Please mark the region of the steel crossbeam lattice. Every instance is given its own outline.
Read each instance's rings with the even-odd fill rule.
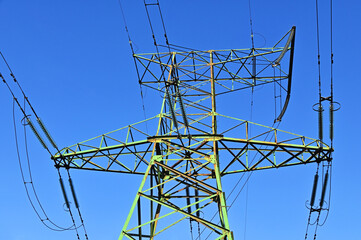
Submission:
[[[235,50],[222,50],[171,52],[144,54],[137,54],[133,56],[139,70],[139,83],[162,94],[162,104],[160,113],[156,116],[80,143],[65,148],[52,157],[58,166],[67,168],[143,175],[142,181],[120,235],[119,239],[156,239],[184,228],[186,218],[203,226],[210,232],[217,235],[216,239],[234,239],[228,219],[228,210],[222,184],[222,178],[228,175],[253,171],[291,166],[331,160],[332,148],[318,140],[222,114],[217,111],[217,99],[225,94],[269,84],[278,84],[286,96],[279,114],[275,121],[280,121],[288,105],[291,87],[295,29],[293,27],[273,48],[259,48]],[[205,212],[216,212],[216,217],[212,218]],[[275,69],[281,73],[277,77],[273,74]],[[148,133],[147,128],[155,129],[152,133]]]

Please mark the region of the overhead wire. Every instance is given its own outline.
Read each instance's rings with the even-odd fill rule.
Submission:
[[[228,208],[229,210],[232,207],[235,202],[249,180],[254,171],[251,171],[249,174],[249,175],[245,181],[244,185],[241,188],[237,194],[235,198],[231,203]],[[269,141],[274,137],[273,135],[269,136],[271,132],[268,132],[265,137],[264,140],[266,142],[269,137]],[[278,128],[281,122],[276,122],[278,123],[273,123],[272,127],[270,128],[276,129]],[[228,197],[230,197],[230,196],[233,192],[242,179],[243,175],[232,190]],[[251,165],[255,160],[258,153],[256,153],[253,158],[250,162]],[[278,124],[277,125],[277,126],[274,125]]]
[[[334,141],[333,130],[334,119],[333,116],[333,112],[337,110],[334,109],[334,98],[333,71],[334,58],[333,49],[333,0],[330,0],[330,95],[330,134],[331,148],[333,148]],[[332,184],[332,161],[328,162],[329,166],[326,171],[330,170],[329,185],[329,196],[327,213],[323,223],[319,225],[322,226],[324,225],[329,215],[329,211],[331,202]],[[332,160],[332,152],[330,155],[331,160]]]
[[[334,138],[333,134],[334,126],[333,127],[334,121],[334,117],[333,112],[337,110],[335,109],[334,108],[334,103],[333,75],[334,53],[333,55],[333,4],[332,0],[330,0],[330,28],[331,26],[330,33],[330,132],[331,148],[333,148],[333,138]]]
[[[249,0],[248,3],[249,8],[250,24],[251,37],[252,49],[256,48],[255,47],[254,43],[254,39],[253,24],[252,17],[251,4],[251,0]]]
[[[230,209],[240,194],[243,190],[244,188],[247,184],[250,178],[253,173],[252,171],[248,176],[241,188],[237,194],[235,198],[232,202],[228,207],[228,211]],[[227,199],[231,196],[233,192],[241,181],[245,175],[246,174],[243,174],[234,187],[231,191],[227,198]],[[271,127],[277,129],[279,127],[280,123],[280,121],[275,121]],[[253,163],[258,153],[256,153],[256,154],[253,158],[251,162],[252,165],[252,161]],[[267,133],[265,140],[267,139],[270,133]],[[206,237],[207,240],[212,233],[212,232]],[[253,106],[253,101],[251,101],[251,106]],[[216,214],[215,214],[212,219],[214,218]],[[276,124],[277,122],[277,126],[275,126]],[[205,229],[202,231],[203,232]],[[252,96],[253,98],[253,95]],[[252,111],[252,108],[251,109]]]
[[[19,147],[17,130],[15,116],[15,99],[13,99],[13,124],[15,140],[17,154],[18,162],[22,179],[23,181],[27,197],[30,203],[30,204],[41,223],[45,226],[51,230],[56,231],[60,231],[73,230],[78,227],[72,225],[69,227],[61,227],[53,222],[48,216],[39,198],[34,185],[34,181],[32,177],[30,162],[28,151],[26,132],[25,125],[24,126],[25,146],[26,152],[26,156],[28,163],[29,181],[26,180],[25,175],[22,164]],[[35,206],[35,205],[31,197],[29,192],[28,185],[30,185],[32,189],[36,201],[40,208],[40,209],[44,216],[44,219],[41,215]],[[46,222],[48,222],[53,226],[51,226]]]
[[[6,60],[4,56],[0,50],[0,54],[2,58],[10,72],[10,75],[13,79],[16,84],[17,82],[17,84],[21,91],[24,97],[24,101],[25,99],[26,101],[29,105],[32,111],[38,119],[38,116],[35,111],[27,97],[26,97],[24,92],[22,88],[16,79],[16,78],[10,66]]]
[[[228,207],[228,211],[231,208],[245,187],[246,187],[247,190],[246,195],[245,224],[244,231],[244,239],[246,239],[246,229],[247,221],[248,201],[248,188],[249,180],[253,173],[254,172],[249,172],[251,173],[244,173],[231,191],[227,198],[227,199],[230,197],[241,181],[245,174],[249,174],[241,188],[234,199]],[[254,41],[254,37],[253,24],[252,15],[251,0],[248,1],[249,9],[250,24],[251,36],[252,49],[254,52],[255,46]],[[250,115],[251,121],[250,119],[251,123],[253,118],[254,96],[254,92],[253,87],[252,85],[251,100],[251,108]],[[275,128],[276,122],[274,122],[271,128],[273,128],[277,129],[279,126],[281,122],[279,120],[276,127]],[[254,65],[253,69],[253,74],[255,74],[256,59],[252,59]],[[250,164],[252,164],[256,158],[257,154],[259,153],[256,153],[252,160]],[[270,132],[264,137],[266,141],[269,136]],[[256,78],[256,76],[253,77]],[[275,105],[276,107],[276,102]],[[251,132],[251,127],[250,130]],[[271,138],[273,137],[272,135]]]
[[[156,39],[155,34],[151,20],[148,9],[148,5],[146,2],[146,0],[143,0],[147,16],[148,22],[150,27],[153,40],[153,43],[156,49],[157,55],[158,60],[159,60],[161,71],[161,77],[165,85],[165,95],[167,99],[166,102],[168,102],[169,107],[169,111],[170,111],[173,123],[174,128],[175,127],[178,134],[179,135],[180,135],[179,131],[177,127],[177,122],[175,118],[173,106],[172,100],[171,102],[170,98],[169,87],[164,75],[165,70],[162,64],[162,63],[157,42]],[[166,41],[166,45],[167,43],[169,50],[170,53],[170,49],[168,43],[170,42]],[[156,5],[159,4],[158,0],[157,1]],[[166,104],[165,106],[165,111],[166,109]],[[166,125],[167,126],[168,126],[167,122]]]
[[[28,145],[26,129],[26,125],[23,125],[24,132],[24,136],[26,155],[28,166],[28,170],[31,184],[32,190],[33,188],[34,195],[40,207],[46,218],[45,220],[49,221],[49,222],[55,226],[61,230],[59,231],[71,230],[75,230],[73,229],[78,228],[82,226],[76,226],[74,225],[70,227],[64,228],[65,227],[61,227],[56,224],[51,220],[50,220],[45,211],[39,199],[33,183],[33,181],[30,164],[30,159],[28,149]],[[24,111],[25,109],[25,103],[24,104]],[[25,99],[23,100],[25,101]],[[42,221],[43,223],[43,220]]]
[[[181,145],[185,148],[185,144],[182,139],[179,129],[174,107],[176,106],[172,99],[174,94],[174,99],[178,100],[179,106],[183,120],[183,124],[185,129],[188,134],[188,144],[191,145],[191,135],[185,107],[183,103],[182,96],[179,86],[179,75],[178,77],[176,58],[172,58],[171,62],[172,66],[170,70],[170,76],[174,82],[167,82],[163,73],[162,78],[165,85],[165,94],[166,100],[169,105],[169,111],[170,111],[173,124],[178,134]],[[158,44],[156,38],[155,33],[150,15],[148,10],[148,6],[153,5],[157,5],[159,14],[161,20],[161,24],[163,29],[166,46],[170,57],[172,52],[170,48],[181,47],[176,45],[171,45],[168,38],[164,20],[159,2],[159,0],[157,0],[155,4],[147,4],[146,0],[144,0],[144,3],[148,20],[152,35],[154,44],[157,52],[158,60],[160,63],[161,72],[164,73],[165,71],[164,67],[162,64],[158,46],[163,46]],[[193,240],[192,218],[189,219],[190,223],[191,236]],[[198,238],[200,235],[200,225],[197,221],[198,227]],[[173,94],[171,90],[172,84],[174,93]]]
[[[0,72],[0,77],[3,81],[7,87],[13,98],[13,113],[14,127],[16,147],[18,155],[19,164],[23,181],[26,189],[27,196],[32,207],[39,219],[45,226],[52,230],[56,231],[75,230],[79,240],[78,228],[82,226],[85,231],[84,221],[80,226],[76,226],[72,213],[70,208],[68,209],[72,219],[73,225],[67,228],[61,227],[50,220],[43,207],[39,199],[34,186],[31,171],[30,164],[30,160],[28,150],[27,138],[25,126],[28,124],[41,144],[47,151],[51,157],[53,156],[50,150],[40,135],[31,121],[30,116],[26,112],[26,102],[29,106],[37,119],[38,123],[51,144],[60,154],[60,151],[54,141],[50,134],[34,109],[28,98],[22,88],[19,82],[16,78],[10,66],[0,50],[0,55],[10,71],[10,75],[20,90],[23,96],[24,100],[24,107],[21,106],[13,91],[7,82],[4,76]],[[28,167],[30,182],[26,181],[22,167],[19,149],[17,137],[16,125],[15,120],[15,112],[14,106],[16,102],[23,115],[23,120],[27,120],[24,124],[24,135],[26,156],[28,163]],[[31,185],[34,193],[35,199],[39,206],[45,217],[46,218],[41,217],[32,200],[28,191],[27,184]],[[50,226],[45,222],[48,222],[54,226]],[[59,176],[60,176],[59,168],[58,170]],[[86,234],[86,239],[88,239],[87,236]],[[54,161],[56,165],[58,164]],[[80,211],[79,213],[81,218]]]
[[[15,83],[16,83],[22,94],[24,99],[29,106],[32,112],[33,112],[40,127],[53,147],[59,152],[59,149],[56,144],[54,140],[51,136],[49,132],[46,128],[44,124],[34,109],[28,98],[22,88],[19,82],[15,76],[10,66],[1,51],[0,50],[0,54],[7,67],[10,72],[10,75]],[[52,155],[49,149],[45,146],[43,145],[47,145],[45,143],[35,129],[35,128],[28,116],[25,114],[24,116],[27,120],[29,125],[34,132],[38,139],[44,147],[45,148],[46,148],[50,155]],[[3,77],[3,81],[7,86],[13,96],[14,98],[15,96],[13,92],[10,88],[10,87]],[[20,104],[18,104],[19,108],[21,108]],[[24,113],[24,110],[21,111]],[[24,106],[25,108],[25,103]]]
[[[249,180],[253,173],[253,171],[249,173],[244,173],[239,179],[227,197],[226,200],[230,197],[237,187],[245,175],[248,174],[248,175],[244,183],[233,200],[229,206],[227,206],[227,210],[230,210],[233,205],[245,187],[247,186],[246,201],[245,219],[244,236],[244,240],[246,237],[246,229],[247,219],[248,197],[248,184]],[[252,19],[251,2],[250,0],[248,2],[249,4],[249,8],[250,24],[251,36],[252,52],[253,54],[255,49],[254,40],[253,23]],[[251,98],[251,120],[253,116],[254,92],[254,85],[252,85]],[[254,56],[252,59],[253,64],[253,68],[252,75],[254,79],[254,83],[255,85],[256,72],[255,68],[256,64],[256,60]],[[275,121],[272,126],[271,128],[273,128],[277,129],[279,126],[281,122],[279,121]],[[252,164],[256,158],[258,154],[257,152],[250,163],[251,164]],[[265,141],[269,136],[270,132],[266,134]],[[209,232],[211,233],[205,238],[208,239],[213,232]],[[211,220],[216,216],[217,212],[214,215]],[[206,228],[204,228],[202,232],[203,233]],[[275,128],[275,126],[277,122],[277,126]],[[276,104],[275,102],[275,106],[276,108]]]
[[[141,82],[140,81],[140,76],[138,66],[136,62],[134,46],[133,48],[133,42],[131,38],[127,23],[125,16],[125,15],[121,1],[122,0],[118,0],[118,2],[122,17],[125,29],[130,47],[137,75],[137,76],[139,80],[139,85],[141,98],[143,114],[144,114],[144,118],[147,119],[146,113],[144,100],[144,96]],[[149,132],[148,129],[148,124],[146,121],[146,127],[147,133]]]
[[[251,51],[252,51],[251,53],[253,56],[255,53],[254,37],[253,28],[252,14],[251,7],[251,0],[248,1],[249,9],[250,24],[251,38],[251,43],[252,47]],[[252,77],[253,81],[251,90],[252,92],[252,98],[251,103],[253,107],[253,99],[254,87],[256,83],[256,57],[254,56],[252,58]]]
[[[32,123],[29,117],[25,112],[25,111],[21,105],[20,104],[17,98],[16,98],[14,93],[5,79],[5,78],[0,71],[0,77],[3,81],[3,82],[7,87],[13,98],[13,99],[16,103],[23,114],[24,118],[29,126],[30,126],[37,138],[43,147],[47,150],[50,155],[52,155],[51,152],[37,131],[35,127]]]
[[[320,60],[320,46],[319,33],[318,0],[316,0],[316,15],[317,37],[318,66],[318,75],[319,97],[318,107],[319,121],[319,138],[321,142],[321,148],[323,145],[323,132],[322,101],[328,100],[330,104],[330,137],[331,147],[333,150],[333,112],[339,109],[334,109],[333,82],[333,8],[333,4],[332,0],[330,0],[330,66],[330,97],[322,97]],[[322,181],[322,189],[320,202],[318,207],[314,208],[311,203],[310,209],[306,230],[305,239],[307,239],[308,235],[308,230],[310,225],[316,225],[314,230],[313,239],[316,240],[318,227],[324,225],[329,215],[330,206],[331,198],[331,190],[332,168],[332,151],[327,158],[327,163],[323,163],[322,167],[323,173],[326,167],[326,173],[321,174],[324,178]],[[328,187],[328,198],[327,207],[323,209],[325,195],[327,191],[327,185]],[[317,217],[315,221],[311,224],[311,215],[313,212],[317,212]],[[324,220],[321,224],[320,221],[321,211],[326,211],[326,215]],[[314,192],[312,195],[311,202],[313,204]],[[315,182],[313,192],[315,191]],[[318,168],[316,173],[318,173]],[[329,180],[329,184],[327,184]]]
[[[171,47],[168,38],[163,17],[160,6],[159,1],[157,0],[155,4],[147,4],[146,0],[144,0],[144,4],[147,16],[148,22],[150,27],[154,45],[156,49],[156,55],[160,64],[161,72],[160,80],[161,78],[165,85],[165,91],[166,101],[169,106],[169,110],[173,123],[173,125],[179,137],[181,135],[178,126],[178,121],[177,121],[174,109],[174,104],[172,100],[173,96],[170,88],[172,84],[174,88],[174,97],[178,99],[184,121],[185,128],[189,131],[184,105],[183,105],[181,93],[180,93],[177,81],[173,84],[166,81],[164,74],[166,70],[162,64],[162,60],[158,46],[157,40],[148,8],[149,5],[156,5],[160,16],[166,44],[170,55],[171,55]],[[118,0],[119,6],[121,10],[122,15],[125,28],[133,56],[134,63],[137,71],[141,93],[144,114],[145,114],[144,99],[143,97],[142,84],[135,56],[134,50],[132,46],[132,42],[128,28],[123,9],[122,5],[120,0]],[[170,74],[174,80],[178,79],[177,73],[174,71],[173,67]],[[184,143],[181,137],[179,139],[182,145],[184,146]],[[193,224],[190,221],[191,229]],[[172,61],[172,65],[177,63]],[[166,109],[165,105],[165,112],[167,112]],[[167,128],[168,124],[165,123]],[[161,127],[161,132],[163,129]]]
[[[248,199],[249,189],[249,185],[247,182],[246,191],[246,196],[245,209],[244,224],[244,232],[243,237],[244,235],[244,240],[246,239],[247,229],[248,213]]]
[[[318,127],[319,133],[319,138],[321,141],[321,145],[323,141],[323,113],[322,101],[321,74],[321,62],[320,47],[319,20],[318,0],[316,0],[316,26],[317,46],[317,56],[318,62],[317,60],[318,66],[318,92],[319,98],[318,107],[317,112],[318,110],[318,119],[319,123]]]
[[[320,201],[319,206],[314,208],[313,206],[310,206],[310,210],[308,219],[307,224],[305,236],[305,240],[309,238],[308,237],[309,226],[314,225],[315,227],[313,235],[313,239],[315,240],[317,236],[317,231],[319,226],[323,226],[328,218],[330,207],[331,192],[331,188],[329,186],[329,199],[327,203],[329,205],[325,208],[323,208],[324,202],[325,204],[324,197],[326,192],[328,179],[328,175],[331,179],[331,162],[329,162],[325,165],[324,163],[323,166],[322,170],[324,173],[324,168],[326,167],[326,173],[321,175],[326,177],[322,180],[322,192]],[[326,216],[323,222],[321,223],[320,224],[321,213],[322,211],[326,211]],[[311,217],[313,212],[317,212],[317,216],[314,222],[311,221]],[[331,180],[330,178],[330,184],[328,185],[331,185]],[[318,173],[318,169],[317,167],[317,171]]]
[[[320,224],[317,225],[322,226],[323,226],[327,220],[329,215],[331,202],[331,193],[332,187],[331,189],[332,183],[332,162],[328,163],[330,164],[329,169],[330,174],[329,175],[329,194],[328,205],[326,209],[326,215],[324,221]]]
[[[68,178],[70,186],[74,201],[75,206],[77,210],[81,223],[81,225],[84,231],[85,238],[88,240],[88,235],[85,226],[84,222],[80,209],[78,201],[76,196],[74,187],[73,182],[71,178],[71,176],[68,168],[65,170],[67,170]]]
[[[147,15],[151,30],[154,43],[154,44],[156,48],[159,60],[160,61],[161,61],[160,59],[158,46],[164,46],[157,44],[157,43],[153,28],[147,7],[147,5],[146,1],[144,1],[146,8]],[[164,22],[162,17],[159,4],[158,0],[156,4],[147,4],[150,5],[156,5],[158,6],[162,22],[163,28],[165,33],[166,43],[169,50],[170,52],[171,44],[169,44],[168,39],[166,33]],[[253,30],[252,27],[252,17],[250,20],[251,29],[252,47],[254,50]],[[164,76],[163,74],[163,78],[165,82]],[[252,105],[253,103],[253,98],[252,100]],[[167,84],[166,87],[167,89]],[[253,91],[253,86],[252,89]],[[179,47],[178,45],[177,47]],[[162,69],[162,66],[161,67]]]
[[[319,25],[319,19],[318,0],[315,0],[316,18],[316,32],[317,50],[317,54],[318,76],[318,92],[319,98],[318,103],[318,107],[316,111],[318,112],[318,125],[319,137],[321,146],[323,146],[323,117],[322,110],[323,112],[322,103],[322,99],[321,76],[321,61],[320,48]],[[321,212],[321,210],[323,209],[312,206],[314,202],[315,193],[317,185],[317,184],[316,180],[314,182],[311,199],[310,206],[309,216],[308,217],[306,231],[305,236],[305,240],[309,237],[308,236],[309,226],[312,225],[316,224],[316,227],[314,233],[314,238],[316,238],[317,232],[317,227]],[[313,212],[317,211],[317,217],[314,223],[311,223],[311,217]],[[315,176],[318,176],[319,167],[319,163],[318,165]]]
[[[256,62],[256,57],[252,56],[252,65],[253,63],[252,70],[252,74],[253,82],[251,90],[251,103],[250,108],[251,106],[250,113],[250,121],[252,122],[253,121],[253,117],[254,97],[254,89],[256,82],[257,69],[255,68],[257,67]],[[245,201],[246,201],[245,207],[244,226],[244,239],[246,239],[247,220],[248,210],[248,190],[249,179],[251,175],[250,173],[246,173],[249,175],[245,184],[246,184],[246,197]],[[251,4],[251,0],[248,1],[249,13],[250,25],[252,50],[252,51],[253,56],[255,53],[254,34],[253,30],[252,11]],[[239,192],[235,199],[236,199],[243,188]],[[252,130],[250,126],[249,132],[250,130],[250,135]],[[237,187],[238,183],[234,186]],[[232,202],[231,206],[234,203]]]
[[[178,78],[176,74],[175,68],[174,66],[171,70],[170,68],[172,79],[176,80],[173,83],[167,82],[165,78],[164,74],[161,75],[162,78],[165,85],[165,89],[166,93],[165,94],[168,100],[167,100],[173,123],[173,127],[175,127],[176,131],[179,136],[181,135],[178,126],[178,122],[176,118],[176,115],[174,111],[174,104],[172,100],[174,94],[170,90],[170,85],[173,85],[175,97],[176,97],[182,106],[181,100],[182,96],[181,96],[178,84]],[[164,73],[166,69],[165,68],[162,63],[159,48],[157,41],[156,36],[148,8],[148,6],[157,6],[161,21],[162,27],[163,28],[165,41],[168,49],[168,54],[171,55],[171,49],[169,41],[166,30],[165,24],[160,7],[159,0],[156,0],[156,3],[148,3],[144,0],[144,4],[147,16],[148,22],[150,27],[154,45],[156,49],[158,60],[160,64],[161,72]],[[184,125],[188,132],[190,137],[189,127],[186,120]],[[184,108],[182,111],[182,115],[184,119],[188,118],[184,115]],[[182,145],[185,146],[181,137],[179,139]],[[172,66],[176,65],[176,63],[172,61]]]
[[[240,189],[231,203],[227,206],[227,210],[230,210],[237,199],[238,198],[248,182],[251,176],[253,175],[254,171],[249,172],[251,173],[244,172],[238,180],[226,198],[226,200],[228,200],[241,182],[246,175],[247,173],[248,175]],[[281,122],[274,122],[271,128],[277,129],[279,126]],[[256,159],[257,155],[259,155],[259,153],[256,153],[253,157],[251,161],[250,162],[250,166]],[[270,132],[268,132],[265,137],[264,140],[265,142],[270,136]],[[217,211],[210,220],[211,221],[213,220],[216,215],[217,215],[218,211]],[[206,240],[208,239],[213,232],[212,232],[204,239]],[[208,228],[204,227],[201,233],[201,234]],[[197,238],[194,240],[198,240],[201,238]],[[271,138],[273,137],[272,135]]]
[[[75,220],[70,207],[70,203],[69,202],[66,194],[64,185],[59,168],[57,168],[58,172],[59,178],[60,183],[64,198],[65,202],[65,204],[69,213],[71,219],[74,225],[75,225]],[[77,234],[77,239],[80,240],[80,238],[79,233],[77,228],[75,228],[76,236]],[[86,238],[87,240],[87,237]]]
[[[312,225],[313,225],[317,222],[311,223],[311,220],[312,212],[314,205],[314,201],[316,196],[316,192],[318,184],[318,176],[320,163],[318,163],[317,166],[316,173],[314,179],[313,187],[312,192],[310,203],[310,209],[307,222],[308,222],[307,226],[306,227],[305,240],[307,239],[308,235],[309,226]]]

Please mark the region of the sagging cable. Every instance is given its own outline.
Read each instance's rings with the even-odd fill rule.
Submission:
[[[23,115],[23,121],[25,121],[24,125],[28,125],[30,127],[41,144],[49,153],[52,156],[51,152],[43,139],[35,127],[33,123],[25,111],[25,102],[24,104],[24,108],[21,106],[14,93],[7,82],[2,74],[0,72],[0,77],[6,85],[13,98],[14,102],[16,102]],[[6,60],[1,52],[0,53],[10,72],[10,74],[14,81],[18,86],[22,93],[25,101],[27,102],[35,116],[41,128],[51,144],[55,148],[59,151],[53,139],[43,123],[35,111],[16,78]],[[76,230],[77,238],[80,239],[77,228],[80,228],[76,226],[75,221],[70,208],[70,203],[67,196],[63,180],[62,180],[60,172],[58,167],[59,180],[61,187],[66,207],[71,217],[73,223],[72,227],[68,228],[62,228],[53,223],[49,218],[44,219],[40,219],[46,226],[53,230],[57,230],[51,228],[44,223],[44,221],[48,221],[61,230]],[[86,240],[88,238],[85,231]],[[36,213],[38,212],[34,209]],[[43,209],[44,214],[46,215],[44,211]],[[34,192],[35,194],[35,188]],[[39,200],[38,200],[40,206]]]
[[[38,123],[40,127],[44,133],[48,140],[55,149],[59,151],[59,149],[56,144],[54,140],[51,136],[49,132],[40,118],[37,114],[30,102],[28,98],[25,94],[19,82],[16,78],[14,74],[10,68],[9,66],[8,66],[11,73],[10,74],[12,77],[14,81],[18,86],[22,93],[24,98],[27,102],[35,116]]]
[[[30,166],[30,161],[28,153],[26,131],[26,127],[23,123],[24,131],[26,155],[28,162],[28,168],[29,180],[26,180],[25,173],[23,170],[19,149],[18,139],[17,132],[15,116],[15,100],[13,100],[13,117],[14,131],[16,147],[17,154],[20,171],[24,185],[27,197],[35,213],[43,225],[51,230],[56,231],[62,231],[73,230],[78,227],[73,225],[69,227],[62,227],[53,222],[48,216],[39,199],[37,192],[35,188]],[[30,192],[27,185],[30,185],[34,195],[35,199],[33,200],[30,195]],[[40,208],[40,212],[37,208],[34,203],[35,201]]]
[[[22,113],[23,113],[24,119],[26,119],[27,126],[28,124],[32,130],[42,146],[48,151],[50,155],[52,155],[44,140],[42,138],[36,129],[34,125],[31,121],[29,117],[26,113],[22,106],[20,104],[18,100],[15,96],[14,92],[13,92],[2,74],[0,72],[0,77],[6,85],[14,100],[17,104]]]
[[[34,114],[40,127],[44,133],[46,137],[54,148],[59,152],[59,149],[56,144],[54,140],[51,136],[49,132],[46,128],[44,124],[41,120],[39,116],[37,114],[25,93],[16,77],[1,51],[0,50],[0,54],[7,67],[10,72],[10,75],[15,83],[16,83],[22,94],[25,100]],[[44,148],[48,149],[49,148],[44,146],[45,142],[43,139],[41,139],[39,134],[35,129],[34,125],[31,122],[32,126],[30,126],[37,137],[41,143],[44,147]],[[15,97],[9,86],[6,82],[3,76],[1,74],[1,77],[8,87],[12,94],[14,98],[16,98]],[[23,110],[22,110],[27,120],[29,119]],[[21,108],[20,104],[18,104],[20,108]],[[48,150],[50,154],[51,154],[49,150]]]

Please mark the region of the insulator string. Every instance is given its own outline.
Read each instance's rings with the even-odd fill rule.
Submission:
[[[79,239],[78,229],[81,225],[77,227],[75,223],[74,219],[69,206],[69,202],[66,201],[66,203],[69,208],[69,212],[73,222],[73,225],[68,228],[64,228],[59,226],[49,219],[39,199],[34,186],[31,172],[27,141],[27,136],[25,126],[28,124],[41,144],[52,157],[52,154],[45,142],[40,135],[26,112],[26,103],[28,104],[35,116],[41,128],[51,144],[56,148],[58,152],[60,152],[55,143],[49,132],[46,128],[44,124],[39,117],[29,100],[15,76],[13,72],[5,58],[3,54],[0,52],[1,57],[7,66],[14,81],[16,83],[22,94],[24,99],[24,107],[21,106],[13,91],[3,75],[0,72],[0,78],[3,80],[13,98],[13,113],[14,129],[16,146],[20,169],[21,173],[27,196],[32,207],[41,222],[47,227],[52,230],[56,231],[75,230]],[[15,102],[23,114],[24,125],[24,129],[25,145],[26,155],[28,162],[28,168],[30,181],[26,182],[24,172],[22,167],[17,136],[15,117]],[[42,218],[39,213],[34,204],[33,200],[31,199],[27,184],[30,184],[34,194],[35,200],[38,204],[45,218]],[[49,226],[48,222],[54,226]],[[59,168],[58,170],[59,176],[60,176]]]
[[[33,210],[42,224],[51,230],[56,231],[60,231],[73,230],[78,227],[72,225],[69,227],[61,227],[53,222],[48,216],[38,196],[34,183],[32,176],[30,161],[28,150],[26,128],[24,124],[24,135],[26,155],[28,166],[29,181],[26,180],[24,172],[20,155],[20,151],[19,147],[17,129],[16,125],[15,112],[15,99],[13,99],[13,122],[15,141],[18,160],[21,175],[24,185],[27,197]],[[29,192],[28,185],[30,185],[34,195],[36,201],[41,211],[45,217],[41,217],[41,215],[35,206],[34,202],[31,197]],[[49,222],[50,224],[46,223]]]

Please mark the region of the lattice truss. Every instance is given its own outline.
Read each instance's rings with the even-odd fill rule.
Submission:
[[[59,167],[143,175],[143,179],[125,224],[121,232],[120,238],[137,239],[147,238],[152,239],[189,228],[184,220],[190,219],[205,227],[208,231],[217,235],[216,239],[234,239],[228,221],[226,200],[222,185],[222,176],[256,170],[290,166],[330,160],[331,148],[318,140],[217,113],[216,100],[220,95],[271,83],[279,85],[286,93],[282,108],[276,121],[280,121],[287,107],[290,91],[295,28],[292,28],[274,47],[237,50],[173,52],[134,55],[138,70],[139,82],[143,85],[158,91],[163,97],[161,112],[154,117],[74,145],[63,149],[53,157]],[[275,71],[282,73],[276,76]]]
[[[161,143],[161,152],[164,157],[182,160],[188,155],[192,156],[197,155],[207,158],[213,153],[213,143],[217,141],[220,159],[221,174],[224,175],[233,173],[302,164],[316,161],[318,156],[323,159],[331,149],[324,143],[321,149],[321,142],[318,140],[280,130],[243,120],[217,114],[218,119],[222,118],[223,122],[227,122],[229,127],[225,128],[218,134],[199,133],[188,138],[188,135],[182,135],[181,138],[172,131],[161,136],[157,135],[153,136],[146,133],[146,128],[168,118],[160,114],[155,117],[111,132],[63,149],[60,154],[53,156],[60,166],[68,166],[72,168],[103,171],[137,174],[144,174],[152,156],[155,155],[154,143]],[[248,157],[247,151],[254,151],[260,155],[258,160],[252,162]],[[248,129],[252,128],[252,136]]]

